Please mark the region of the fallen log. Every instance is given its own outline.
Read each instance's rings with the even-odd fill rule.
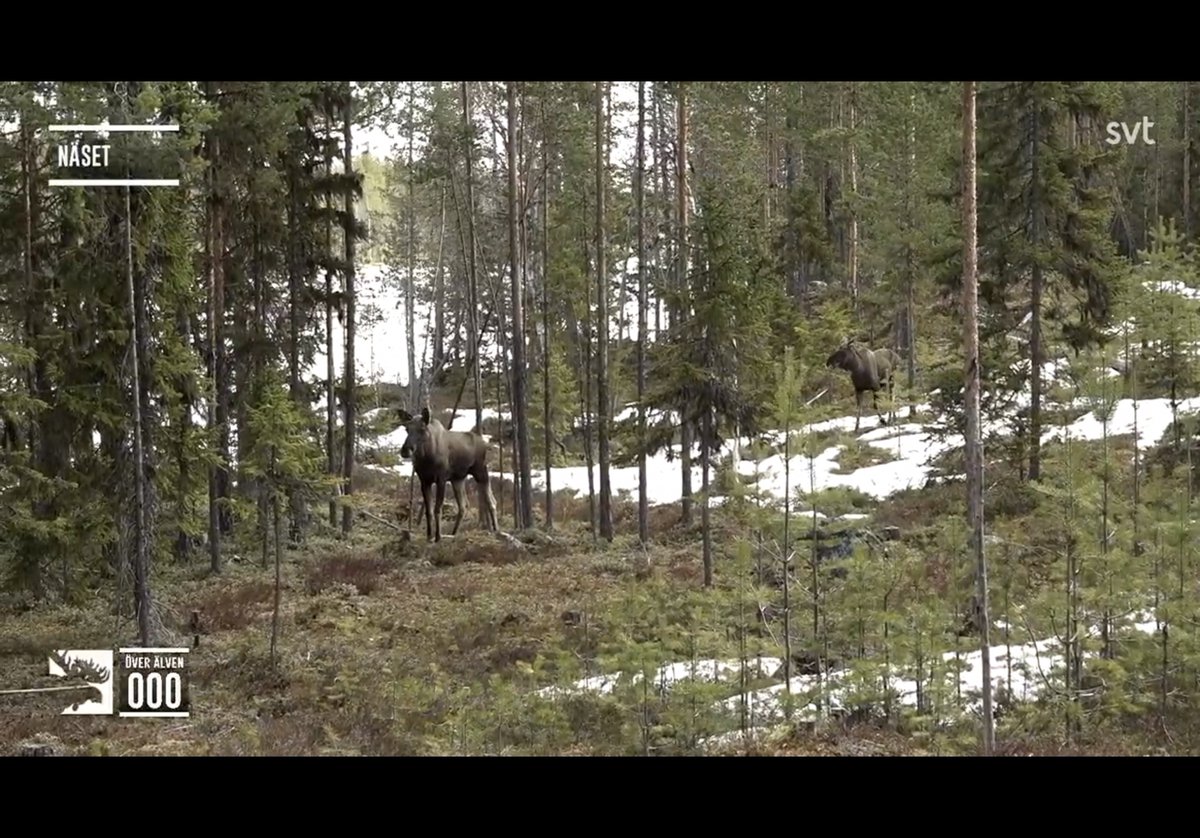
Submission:
[[[504,540],[511,546],[518,549],[523,550],[527,549],[527,545],[509,533],[497,530],[496,534],[500,539]]]

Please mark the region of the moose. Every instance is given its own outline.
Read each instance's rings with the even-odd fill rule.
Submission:
[[[854,430],[858,433],[864,393],[868,391],[872,392],[872,406],[879,414],[880,423],[885,426],[888,422],[880,411],[877,401],[878,391],[886,387],[889,401],[889,417],[894,420],[895,416],[894,395],[895,371],[901,360],[900,356],[895,351],[886,348],[874,350],[855,344],[853,340],[848,340],[826,359],[826,367],[838,368],[849,372],[856,396],[856,421]]]
[[[400,450],[400,456],[405,459],[411,458],[421,486],[428,541],[441,541],[441,515],[444,501],[446,481],[452,484],[458,511],[451,534],[455,536],[464,514],[463,485],[468,475],[474,478],[477,489],[481,525],[486,529],[498,531],[497,505],[491,489],[490,478],[486,464],[487,444],[477,431],[465,432],[447,430],[440,421],[431,418],[429,410],[426,406],[416,418],[403,408],[397,413],[406,426],[407,436]],[[436,484],[436,507],[431,501],[431,490]]]

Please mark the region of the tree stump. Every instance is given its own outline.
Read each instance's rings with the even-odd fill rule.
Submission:
[[[189,624],[189,628],[193,633],[193,648],[197,648],[200,644],[200,636],[202,632],[202,625],[200,615],[198,611],[194,610],[191,613],[191,618]]]
[[[892,541],[900,540],[900,528],[895,526],[888,526],[883,528],[883,532],[885,540]]]

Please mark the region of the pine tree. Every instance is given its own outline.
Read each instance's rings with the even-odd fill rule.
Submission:
[[[1029,314],[1030,401],[1028,434],[1029,480],[1039,480],[1041,469],[1040,440],[1042,430],[1043,366],[1047,360],[1045,319],[1060,326],[1060,338],[1076,351],[1104,342],[1114,303],[1110,241],[1107,236],[1107,198],[1103,179],[1114,157],[1099,140],[1098,130],[1106,105],[1099,88],[1089,83],[1013,82],[982,86],[980,93],[980,297],[997,324],[995,333],[1008,333],[1025,313]],[[1072,312],[1067,293],[1083,296]],[[1028,298],[1019,295],[1027,287]]]

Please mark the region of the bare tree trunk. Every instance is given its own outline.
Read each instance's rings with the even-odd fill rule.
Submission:
[[[207,424],[210,434],[219,436],[219,423],[220,381],[223,374],[222,353],[219,348],[223,338],[223,270],[224,240],[222,228],[222,213],[220,149],[219,134],[211,133],[208,138],[209,176],[209,260],[210,282],[207,318],[207,329],[209,341],[209,372],[213,387],[207,410]],[[211,572],[221,573],[221,549],[220,486],[218,465],[214,464],[208,470],[209,521],[208,536]],[[216,92],[211,81],[206,86],[209,99],[215,97]]]
[[[591,304],[591,294],[590,289],[587,294],[588,302],[583,345],[583,357],[578,367],[583,383],[583,392],[584,404],[583,409],[585,456],[588,478],[589,516],[589,527],[592,538],[596,540],[599,535],[597,521],[594,450],[593,443],[594,422],[593,399],[593,310]],[[582,276],[587,277],[590,266],[587,249],[585,245],[584,256],[584,272]]]
[[[611,501],[609,420],[608,355],[609,330],[608,289],[605,230],[605,202],[607,157],[606,150],[604,103],[604,82],[597,82],[595,89],[596,214],[595,218],[598,342],[597,351],[597,406],[599,473],[599,528],[601,537],[611,542],[613,538],[613,527]]]
[[[905,244],[906,266],[906,325],[907,389],[911,400],[909,418],[915,417],[916,409],[915,398],[916,358],[917,354],[915,333],[916,323],[916,273],[915,258],[911,237],[915,222],[913,212],[914,192],[916,188],[916,128],[915,93],[910,93],[907,141],[908,145],[908,183],[905,199],[909,236]]]
[[[300,353],[301,334],[304,329],[301,296],[305,271],[305,239],[308,229],[302,229],[301,219],[303,212],[299,178],[299,162],[293,148],[289,153],[287,172],[288,178],[288,255],[287,262],[288,284],[288,360],[289,396],[302,413],[311,410],[301,376]],[[289,515],[289,540],[292,545],[299,545],[306,527],[307,505],[303,496],[298,491],[290,490],[288,499]],[[189,415],[190,405],[185,405],[185,425]],[[185,447],[180,445],[181,458]]]
[[[688,142],[687,91],[684,84],[680,82],[677,104],[677,158],[679,242],[677,288],[682,300],[676,312],[678,323],[673,322],[672,327],[681,327],[690,315],[687,291],[689,263],[688,230],[688,165],[687,146]],[[692,524],[692,471],[691,452],[693,440],[690,398],[684,398],[680,406],[680,420],[682,488],[681,496],[682,522],[685,527]]]
[[[419,396],[419,384],[416,361],[414,299],[415,223],[416,209],[414,203],[414,179],[413,162],[415,83],[409,81],[408,134],[407,167],[407,199],[408,228],[407,243],[407,280],[405,288],[406,332],[409,378],[409,403],[415,411]]]
[[[464,136],[466,152],[466,189],[469,273],[468,284],[468,314],[471,336],[471,353],[470,360],[473,378],[476,419],[475,428],[481,431],[483,401],[480,354],[479,348],[480,332],[478,325],[478,284],[476,260],[476,236],[474,222],[473,175],[472,152],[474,139],[468,83],[464,81],[461,85]]]
[[[705,404],[700,429],[702,441],[701,460],[702,501],[701,506],[702,550],[703,583],[705,588],[711,588],[713,584],[713,559],[709,489],[710,491],[710,452],[709,445],[712,439],[713,427],[712,406]]]
[[[964,128],[963,133],[964,182],[963,189],[964,264],[963,296],[966,366],[966,452],[968,499],[968,522],[971,529],[971,551],[975,559],[976,599],[975,612],[980,633],[983,712],[982,750],[984,755],[991,755],[994,747],[994,730],[990,665],[990,650],[987,570],[983,537],[983,458],[980,416],[980,372],[978,328],[976,170],[976,82],[965,82],[963,93]]]
[[[434,321],[431,366],[432,370],[439,371],[445,367],[445,348],[446,337],[445,322],[445,287],[443,271],[443,261],[446,225],[446,189],[443,181],[440,197],[440,218],[438,256],[434,279],[434,294],[433,307]]]
[[[515,91],[515,83],[507,82],[509,222],[510,268],[511,272],[513,319],[513,390],[512,403],[517,445],[517,465],[518,525],[520,529],[527,529],[533,526],[529,428],[527,417],[527,396],[523,276],[518,256],[517,145]]]
[[[785,293],[791,296],[803,295],[802,277],[797,226],[793,217],[792,203],[797,174],[795,133],[797,120],[796,107],[791,97],[787,96],[784,103],[784,121],[783,168],[785,195],[785,214],[786,224],[784,232],[785,251],[789,254],[785,267],[783,282]],[[803,307],[807,307],[807,302],[802,302]]]
[[[1183,205],[1183,230],[1185,239],[1191,239],[1191,200],[1190,196],[1191,146],[1191,123],[1190,94],[1191,82],[1183,81],[1183,169],[1182,173],[1183,187],[1182,201]]]
[[[129,301],[132,357],[131,361],[133,400],[135,492],[136,501],[135,518],[135,547],[133,555],[134,602],[139,632],[139,641],[142,646],[152,646],[154,641],[151,617],[152,602],[149,584],[150,552],[147,511],[146,456],[143,445],[143,395],[140,367],[144,359],[145,339],[144,320],[138,307],[138,296],[135,291],[132,231],[131,186],[125,186],[125,234],[127,290]]]
[[[542,220],[541,299],[543,334],[543,405],[545,488],[545,525],[547,530],[553,529],[552,451],[553,434],[552,429],[552,400],[550,367],[551,363],[551,339],[549,309],[549,211],[550,207],[549,192],[550,188],[549,169],[550,147],[544,98],[541,100],[541,110],[543,135],[542,144]]]
[[[281,596],[281,543],[280,506],[277,473],[277,448],[273,445],[271,449],[271,463],[270,468],[271,490],[273,498],[274,533],[274,583],[271,640],[270,645],[270,658],[272,668],[277,666],[277,644],[279,635]]]
[[[21,154],[24,227],[23,263],[28,301],[26,308],[25,329],[26,347],[33,348],[38,345],[46,316],[45,299],[42,294],[43,280],[40,275],[40,260],[35,243],[35,232],[39,224],[41,206],[37,193],[38,157],[33,124],[22,118],[21,125]],[[51,396],[46,359],[38,352],[28,373],[27,385],[30,398],[49,401]],[[38,429],[38,419],[30,418],[29,448],[38,466],[46,466],[53,449],[45,429]],[[34,555],[25,565],[29,583],[35,595],[40,598],[44,593],[40,558]],[[39,519],[50,517],[52,504],[36,500],[32,503],[34,516]]]
[[[763,103],[764,135],[764,162],[766,169],[766,191],[763,201],[763,215],[764,229],[769,229],[775,194],[777,167],[777,155],[771,106],[772,83],[768,82],[764,84]]]
[[[849,125],[850,135],[848,139],[850,195],[850,235],[848,260],[849,264],[849,273],[853,304],[856,311],[859,303],[858,245],[857,176],[857,154],[855,133],[857,117],[857,91],[855,83],[851,81],[849,92]]]
[[[356,334],[355,239],[354,197],[351,190],[347,190],[345,197],[345,237],[344,245],[346,266],[345,283],[345,355],[344,482],[343,494],[346,499],[351,495],[355,452],[356,396],[355,347]],[[344,171],[348,179],[353,177],[352,117],[353,113],[353,92],[351,83],[347,82],[344,87],[345,97],[343,114],[344,150]],[[353,512],[349,503],[343,501],[342,532],[349,535],[353,524]]]
[[[1131,509],[1133,543],[1131,553],[1134,557],[1143,555],[1143,546],[1140,539],[1139,523],[1141,471],[1140,451],[1138,445],[1133,445],[1133,501]],[[1135,440],[1139,439],[1138,412],[1138,393],[1137,364],[1135,353],[1130,353],[1128,334],[1128,323],[1125,324],[1125,353],[1127,372],[1130,383],[1130,394],[1133,410],[1133,434]]]
[[[792,633],[790,577],[791,558],[790,543],[790,518],[791,514],[790,497],[791,490],[790,473],[791,402],[784,417],[784,449],[783,454],[784,476],[784,494],[783,545],[781,553],[783,580],[784,644],[784,666],[785,691],[790,697],[793,666],[793,659],[791,643]],[[785,374],[789,376],[788,385],[790,394],[791,381],[790,376],[792,372],[789,366],[785,365]]]
[[[231,395],[230,375],[225,346],[226,279],[225,268],[224,192],[222,187],[216,197],[216,235],[214,253],[215,266],[214,279],[214,330],[211,334],[214,356],[216,407],[215,413],[217,433],[218,459],[215,469],[215,496],[218,505],[216,509],[220,535],[230,535],[232,528],[232,509],[230,505],[230,430],[229,419]],[[221,165],[215,162],[217,185],[221,185]],[[217,141],[214,137],[214,156],[219,161]]]
[[[646,438],[646,412],[644,403],[646,378],[646,356],[648,315],[647,282],[645,267],[646,251],[644,233],[645,222],[644,215],[645,113],[644,82],[638,82],[638,113],[635,181],[636,203],[638,279],[637,384],[639,443],[638,466],[639,481],[638,502],[638,521],[639,539],[644,546],[648,540],[648,516]]]
[[[660,289],[667,287],[665,279],[670,253],[671,204],[669,195],[670,185],[664,148],[665,142],[665,107],[662,101],[662,82],[655,82],[653,92],[652,134],[651,143],[654,150],[654,193],[662,215],[661,220],[656,222],[657,233],[654,238],[656,287],[655,300],[655,328],[656,340],[660,340],[663,332],[663,303]]]
[[[1042,385],[1042,329],[1041,324],[1043,281],[1041,262],[1035,260],[1032,267],[1031,288],[1031,335],[1030,339],[1031,379],[1030,421],[1028,443],[1030,453],[1028,478],[1031,482],[1040,480],[1041,407]],[[1042,223],[1039,156],[1040,134],[1039,116],[1035,107],[1032,115],[1031,146],[1031,190],[1030,205],[1033,216],[1031,227],[1034,249],[1041,246]]]
[[[332,268],[327,267],[325,275],[325,319],[326,381],[326,434],[327,472],[331,477],[339,472],[335,444],[337,376],[334,355],[333,323],[334,315],[334,289]],[[326,141],[324,159],[326,178],[332,177],[333,110],[330,90],[325,91],[325,115]],[[327,181],[325,192],[325,203],[328,211],[325,234],[325,251],[331,258],[333,251],[333,190]],[[329,505],[330,527],[337,527],[337,501],[331,498]]]

